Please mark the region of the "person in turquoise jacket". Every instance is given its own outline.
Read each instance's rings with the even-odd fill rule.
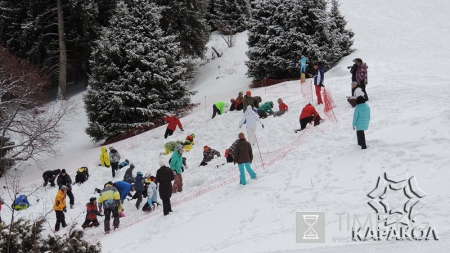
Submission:
[[[356,130],[358,145],[361,146],[361,149],[365,149],[367,148],[365,139],[365,135],[364,131],[368,129],[369,124],[370,120],[370,108],[365,102],[365,98],[361,96],[359,96],[356,100],[356,104],[357,104],[354,110],[353,121],[353,129]]]
[[[181,172],[182,174],[183,159],[182,155],[183,151],[183,145],[178,145],[171,158],[170,163],[170,167],[174,174],[174,182],[172,188],[172,193],[181,192],[182,192],[183,182]]]
[[[273,106],[273,102],[271,100],[270,102],[266,102],[258,108],[258,114],[262,119],[266,118],[270,115],[274,114],[274,111],[272,110]]]
[[[214,103],[213,108],[213,113],[212,117],[213,119],[216,115],[217,114],[221,115],[225,113],[226,112],[225,109],[228,108],[228,104],[222,101],[217,101],[219,102]]]

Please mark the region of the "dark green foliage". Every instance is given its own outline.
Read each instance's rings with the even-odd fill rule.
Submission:
[[[211,2],[212,7],[210,7],[211,11],[215,14],[210,14],[211,19],[209,21],[210,24],[213,24],[216,29],[219,28],[219,30],[226,30],[233,34],[243,31],[247,29],[247,24],[250,14],[250,6],[247,0],[218,0]]]
[[[206,44],[209,40],[210,34],[210,28],[206,20],[206,16],[208,5],[208,0],[155,0],[156,4],[162,7],[160,27],[162,28],[166,35],[172,35],[176,36],[176,41],[180,43],[181,53],[184,58],[195,57],[199,57],[203,58],[206,48]]]
[[[245,63],[248,67],[247,75],[254,78],[254,80],[260,80],[265,77],[272,78],[280,78],[299,77],[299,69],[298,62],[303,54],[309,59],[309,69],[312,70],[312,62],[316,61],[321,62],[327,70],[342,57],[349,54],[351,43],[351,36],[340,36],[347,31],[332,28],[335,23],[331,14],[326,11],[326,2],[321,0],[287,1],[277,0],[269,0],[265,1],[253,1],[254,6],[249,24],[248,42],[249,48],[247,54],[250,60]]]
[[[96,141],[116,135],[131,128],[147,123],[153,119],[161,117],[170,112],[189,105],[191,94],[186,87],[184,62],[181,58],[181,51],[179,45],[174,36],[166,36],[159,27],[160,21],[159,9],[155,4],[142,0],[128,0],[129,4],[118,4],[117,13],[111,20],[110,28],[103,30],[100,40],[96,40],[91,60],[92,73],[89,78],[89,84],[88,91],[84,97],[85,107],[89,120],[89,126],[85,132]]]
[[[33,222],[22,218],[20,218],[10,225],[4,227],[0,227],[0,252],[9,253],[30,253],[53,252],[93,253],[101,253],[101,247],[100,243],[93,245],[83,240],[83,230],[72,229],[68,234],[63,236],[55,235],[51,235],[47,236],[43,234],[43,227],[45,223],[44,217]]]

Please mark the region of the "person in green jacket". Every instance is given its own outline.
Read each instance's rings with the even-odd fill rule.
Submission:
[[[365,103],[366,99],[362,96],[358,96],[356,100],[356,104],[357,104],[354,110],[353,121],[353,129],[356,130],[357,138],[357,142],[360,147],[361,145],[361,149],[367,149],[367,148],[364,131],[369,129],[368,128],[370,120],[370,107]]]
[[[228,104],[222,101],[217,101],[219,102],[214,103],[213,107],[213,111],[212,120],[216,115],[217,114],[221,115],[225,113],[228,108]]]
[[[274,111],[272,110],[273,106],[273,102],[271,100],[270,102],[266,102],[258,108],[258,114],[262,119],[266,118],[270,115],[274,114]]]
[[[181,192],[182,192],[183,182],[181,172],[182,174],[183,158],[182,156],[183,152],[183,147],[182,145],[178,145],[171,158],[170,163],[170,169],[173,171],[174,175],[174,183],[172,189],[172,193]]]

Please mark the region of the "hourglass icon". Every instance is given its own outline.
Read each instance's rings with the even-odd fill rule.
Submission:
[[[303,219],[306,224],[308,225],[308,229],[304,232],[303,239],[319,239],[318,233],[313,229],[313,226],[318,220],[319,215],[303,215]]]

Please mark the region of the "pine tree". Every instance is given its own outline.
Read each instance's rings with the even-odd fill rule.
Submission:
[[[354,34],[351,30],[347,30],[345,27],[347,22],[344,18],[340,12],[339,8],[339,4],[338,0],[331,0],[331,9],[330,16],[332,21],[331,26],[333,37],[336,41],[335,43],[339,46],[341,55],[344,56],[348,55],[354,51],[350,48],[353,44],[353,40]]]
[[[180,44],[182,55],[184,58],[195,57],[203,57],[206,49],[206,45],[209,40],[210,34],[210,28],[205,18],[207,13],[208,5],[208,0],[155,0],[156,3],[163,8],[161,14],[162,16],[160,25],[166,35],[175,35],[177,40]]]
[[[342,57],[349,53],[342,50],[340,44],[343,40],[336,39],[340,34],[336,29],[332,30],[333,21],[330,15],[326,10],[327,5],[325,0],[284,1],[280,0],[270,0],[266,1],[253,1],[254,6],[249,24],[248,42],[249,48],[247,54],[250,60],[245,63],[248,67],[247,75],[254,78],[256,80],[260,80],[265,77],[272,78],[278,78],[299,77],[298,62],[302,55],[306,56],[310,62],[318,61],[327,69]]]
[[[247,0],[220,0],[215,2],[215,10],[217,14],[216,18],[216,22],[219,22],[225,28],[233,34],[243,31],[247,29],[247,23],[249,18],[250,12],[250,6]]]
[[[160,8],[153,3],[149,3],[145,0],[128,0],[129,5],[119,2],[116,15],[112,18],[108,29],[103,29],[101,39],[96,41],[91,60],[92,73],[89,78],[88,92],[84,97],[85,107],[89,121],[89,126],[86,130],[87,134],[97,141],[120,133],[131,128],[147,123],[152,119],[162,117],[168,112],[184,107],[189,103],[191,94],[186,87],[185,74],[186,69],[182,67],[181,50],[175,36],[167,35],[159,28],[160,20]]]

